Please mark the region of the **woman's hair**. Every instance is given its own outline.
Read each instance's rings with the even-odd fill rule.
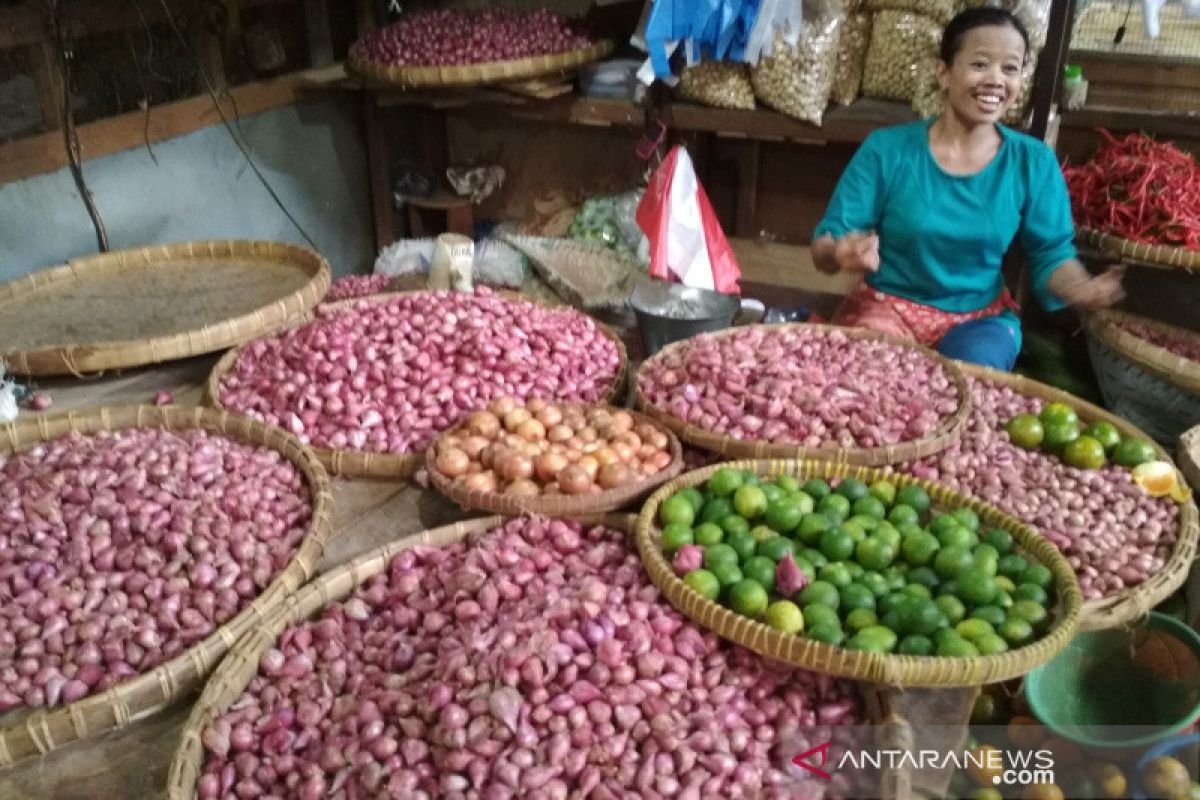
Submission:
[[[996,7],[984,6],[965,10],[955,16],[945,27],[940,44],[940,58],[948,67],[961,49],[963,40],[968,31],[983,27],[1011,27],[1019,33],[1025,45],[1026,53],[1029,49],[1029,35],[1024,25],[1008,10]]]

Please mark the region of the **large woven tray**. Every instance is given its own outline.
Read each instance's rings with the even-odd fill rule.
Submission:
[[[327,606],[348,597],[354,589],[372,577],[385,571],[392,558],[408,548],[451,545],[473,534],[482,533],[503,524],[504,517],[490,516],[430,530],[381,547],[319,577],[279,605],[269,617],[253,627],[235,646],[210,678],[188,717],[170,766],[167,794],[169,800],[193,800],[204,761],[203,730],[238,699],[258,671],[261,658],[288,626],[313,616]],[[881,745],[899,746],[913,741],[913,728],[895,712],[894,699],[883,687],[862,686],[864,706],[871,721],[881,727]],[[912,779],[906,770],[885,769],[881,775],[883,784],[880,796],[886,800],[907,800]],[[634,516],[610,514],[573,517],[586,524],[600,524],[627,532],[633,530]]]
[[[1071,567],[1055,547],[1035,533],[1033,529],[993,507],[933,482],[903,474],[886,473],[880,469],[823,461],[746,460],[715,465],[687,473],[657,490],[645,503],[636,523],[635,536],[640,556],[651,579],[680,612],[719,635],[770,658],[799,667],[848,678],[870,681],[892,687],[974,687],[1019,677],[1054,657],[1070,641],[1079,623],[1082,596]],[[1023,555],[1050,568],[1058,600],[1053,627],[1042,637],[1022,647],[996,655],[972,657],[913,656],[856,651],[781,632],[751,618],[737,614],[693,591],[675,574],[662,552],[656,519],[659,505],[678,490],[702,484],[721,467],[748,469],[767,477],[790,475],[800,480],[854,477],[865,481],[888,480],[899,486],[916,485],[924,489],[939,509],[968,507],[975,511],[984,525],[1009,531]]]
[[[325,468],[333,475],[370,478],[403,479],[411,477],[424,465],[425,452],[397,454],[335,449],[312,446],[312,450]],[[215,407],[223,408],[219,398],[220,380],[234,364],[243,347],[239,347],[229,351],[217,362],[209,376],[206,387],[206,401]],[[627,351],[619,336],[610,328],[598,321],[594,321],[598,329],[614,342],[618,350],[619,362],[617,376],[602,402],[612,402],[619,396],[624,385],[628,362]],[[386,302],[398,296],[424,292],[394,292],[367,296],[329,304],[325,308],[337,309],[350,308],[361,302]],[[517,293],[502,291],[497,294],[551,308],[556,306]],[[289,327],[300,327],[313,319],[310,315]]]
[[[272,330],[314,307],[328,289],[331,274],[327,262],[314,251],[289,244],[261,241],[198,241],[106,253],[73,260],[0,285],[0,354],[13,372],[34,375],[79,374],[161,362],[225,349]]]
[[[678,475],[684,467],[682,448],[677,438],[668,430],[663,429],[669,440],[672,457],[670,464],[658,473],[618,488],[587,495],[543,495],[535,497],[511,497],[498,492],[481,492],[469,491],[437,470],[434,465],[438,440],[461,426],[456,426],[435,439],[427,449],[425,459],[430,480],[435,489],[465,509],[488,511],[509,516],[524,515],[563,517],[616,511],[647,495],[654,489]],[[634,418],[635,424],[648,423],[662,430],[661,425],[648,417],[633,411],[627,411]]]
[[[509,233],[501,235],[504,241],[525,255],[539,275],[558,293],[574,306],[590,310],[620,312],[628,309],[630,292],[637,277],[646,273],[636,263],[601,245],[559,238],[537,237]]]
[[[1193,498],[1181,504],[1175,548],[1161,570],[1139,585],[1108,597],[1083,603],[1080,631],[1099,630],[1133,623],[1169,597],[1186,581],[1200,541],[1200,516]],[[1160,460],[1171,461],[1171,455],[1142,431],[1127,421],[1068,393],[1022,376],[965,363],[962,368],[969,374],[1008,386],[1021,394],[1051,402],[1064,402],[1075,408],[1081,420],[1088,422],[1106,421],[1114,425],[1123,437],[1135,437],[1151,441]]]
[[[1191,250],[1167,245],[1156,245],[1133,241],[1111,234],[1080,226],[1076,232],[1078,241],[1084,244],[1110,253],[1117,257],[1129,259],[1145,265],[1164,268],[1181,268],[1187,270],[1200,268],[1200,251]]]
[[[607,41],[599,41],[587,47],[555,54],[496,62],[456,66],[393,66],[370,60],[364,56],[358,43],[351,47],[346,66],[350,71],[368,79],[407,88],[449,86],[465,86],[518,80],[565,72],[604,57],[612,50],[612,44]]]
[[[266,618],[271,608],[308,581],[314,574],[331,529],[332,503],[328,477],[312,452],[286,431],[234,414],[197,407],[175,406],[120,406],[57,415],[32,417],[0,427],[0,456],[61,437],[71,431],[86,433],[136,428],[174,430],[203,429],[238,441],[274,449],[288,459],[305,477],[310,491],[311,513],[309,529],[289,563],[258,598],[205,639],[172,660],[112,688],[64,706],[21,713],[19,709],[7,715],[0,727],[0,768],[128,724],[198,686],[243,633]]]
[[[674,431],[685,443],[732,458],[753,459],[817,459],[868,466],[880,466],[918,459],[942,451],[958,441],[970,413],[971,403],[969,388],[957,364],[929,349],[869,330],[826,325],[795,323],[795,326],[842,333],[850,338],[883,340],[902,347],[919,350],[942,367],[955,385],[960,399],[959,407],[929,436],[922,439],[871,448],[845,448],[829,445],[810,447],[800,444],[734,438],[698,427],[652,405],[641,392],[639,376],[652,362],[689,345],[689,340],[672,343],[644,362],[633,382],[634,399],[637,408]],[[745,328],[739,327],[708,335],[721,336],[733,335]]]
[[[1189,337],[1200,340],[1200,334],[1159,321],[1125,312],[1109,309],[1087,314],[1086,325],[1088,332],[1104,345],[1150,373],[1200,398],[1200,363],[1178,355],[1139,336],[1126,329],[1122,323],[1129,322],[1136,323],[1173,337]]]

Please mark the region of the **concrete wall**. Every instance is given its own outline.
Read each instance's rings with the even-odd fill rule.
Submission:
[[[153,145],[154,161],[145,146],[85,162],[83,169],[113,249],[194,239],[254,238],[306,244],[304,238],[283,213],[251,169],[223,125],[219,124]],[[337,275],[370,271],[375,255],[365,151],[355,102],[349,97],[325,97],[266,112],[236,122],[253,158],[286,208],[310,236]],[[96,234],[68,169],[0,186],[0,282],[75,257],[97,252]]]

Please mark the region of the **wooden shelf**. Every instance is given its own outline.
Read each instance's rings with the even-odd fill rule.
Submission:
[[[1081,109],[1061,112],[1062,128],[1090,129],[1102,127],[1118,131],[1146,131],[1163,136],[1195,139],[1200,137],[1200,112],[1135,111],[1123,108],[1100,106],[1087,106]]]
[[[828,142],[860,142],[872,131],[878,128],[913,121],[917,117],[908,105],[896,102],[862,98],[849,106],[829,106],[821,127],[765,108],[754,110],[721,109],[671,100],[663,117],[670,127],[678,130],[711,132],[720,136],[765,141],[789,141],[801,143],[822,144]]]

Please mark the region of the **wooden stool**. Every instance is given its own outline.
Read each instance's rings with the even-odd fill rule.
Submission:
[[[408,217],[410,236],[414,238],[432,237],[445,232],[457,233],[474,239],[473,206],[470,197],[461,197],[439,189],[426,198],[410,198],[405,201]]]

